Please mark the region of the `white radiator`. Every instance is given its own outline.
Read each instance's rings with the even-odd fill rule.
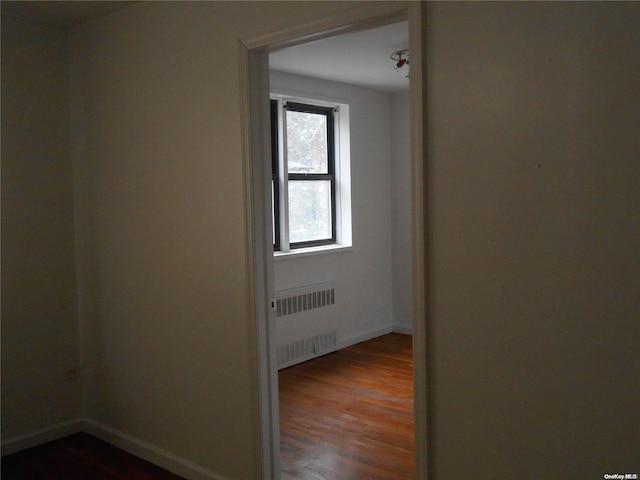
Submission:
[[[332,281],[277,292],[275,305],[276,317],[282,317],[331,306],[335,304],[335,285]],[[336,350],[337,346],[337,335],[335,330],[302,339],[277,347],[277,358],[278,368],[284,368]]]
[[[282,368],[311,359],[332,351],[336,350],[337,342],[337,335],[335,330],[324,333],[308,338],[292,342],[277,349],[278,364],[278,368]]]
[[[277,317],[285,316],[324,307],[335,304],[335,285],[331,282],[307,286],[299,288],[281,291],[276,293],[276,313]]]

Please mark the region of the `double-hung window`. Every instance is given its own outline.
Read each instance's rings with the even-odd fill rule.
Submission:
[[[280,98],[271,101],[273,229],[274,251],[290,251],[302,248],[337,244],[339,226],[337,220],[339,216],[338,205],[339,190],[336,158],[339,148],[337,140],[336,107],[293,101]]]

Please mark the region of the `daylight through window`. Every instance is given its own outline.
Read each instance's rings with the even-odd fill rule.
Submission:
[[[272,158],[273,241],[275,251],[289,251],[295,249],[337,244],[340,227],[338,223],[340,190],[337,160],[339,153],[336,107],[276,99],[271,100]]]

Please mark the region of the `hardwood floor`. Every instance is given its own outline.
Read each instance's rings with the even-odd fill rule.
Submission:
[[[389,334],[280,371],[279,375],[280,403],[281,466],[282,480],[408,480],[414,478],[413,371],[411,337],[407,335]]]
[[[7,456],[2,458],[2,480],[169,480],[185,480],[180,477],[94,437],[85,433],[79,433]]]

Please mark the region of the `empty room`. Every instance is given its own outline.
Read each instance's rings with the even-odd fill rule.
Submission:
[[[146,462],[130,467],[148,477],[198,480],[291,480],[285,476],[348,479],[364,464],[369,476],[407,467],[418,480],[478,479],[609,478],[639,474],[640,428],[640,295],[640,120],[640,2],[192,1],[85,2],[2,0],[1,243],[1,425],[2,469],[32,448],[68,440],[66,457],[54,454],[49,460],[78,459],[75,440],[111,452],[100,468],[107,478],[125,453]],[[408,43],[388,45],[375,56],[382,65],[367,71],[365,51],[346,62],[360,72],[360,78],[336,78],[347,69],[293,49],[399,24],[408,21]],[[408,91],[363,84],[383,71],[406,83],[404,68],[409,68]],[[296,142],[297,131],[312,130],[323,141],[309,148]],[[414,446],[404,439],[411,428],[399,418],[413,408]],[[411,336],[412,366],[405,355],[407,345],[374,343],[388,338],[406,341]],[[384,357],[385,368],[371,377],[375,357]],[[317,148],[324,152],[316,163],[303,153]],[[349,45],[329,55],[337,61],[356,45]],[[380,409],[386,410],[386,430],[378,431]],[[365,404],[373,410],[365,420],[355,420]],[[413,464],[397,460],[413,447]],[[50,463],[45,472],[72,477]],[[309,418],[295,398],[312,404]],[[309,199],[310,210],[296,208],[299,199]],[[289,52],[294,65],[277,64]],[[323,426],[338,426],[312,437]]]
[[[409,142],[409,76],[408,24],[406,20],[304,43],[269,54],[272,145],[272,188],[273,262],[275,346],[279,375],[282,478],[412,478],[414,467],[412,316],[411,188]]]

